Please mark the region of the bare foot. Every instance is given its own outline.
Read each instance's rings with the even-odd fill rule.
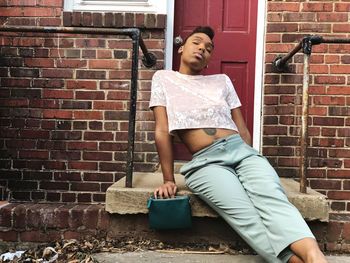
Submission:
[[[301,260],[298,256],[294,255],[289,259],[288,263],[303,263],[305,262]]]
[[[310,253],[308,253],[307,258],[306,263],[328,263],[327,259],[325,257],[321,251],[313,251]]]

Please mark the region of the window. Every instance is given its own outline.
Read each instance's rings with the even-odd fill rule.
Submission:
[[[167,0],[128,0],[130,1],[122,0],[65,0],[64,7],[65,11],[93,11],[116,12],[136,12],[149,13],[166,14],[166,6]]]

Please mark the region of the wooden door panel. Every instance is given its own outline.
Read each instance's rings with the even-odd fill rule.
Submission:
[[[249,1],[245,0],[225,0],[223,3],[223,16],[222,31],[227,31],[225,32],[231,31],[236,32],[240,31],[241,32],[248,32],[249,18],[248,20],[249,10]],[[231,12],[232,10],[236,10],[233,16]]]
[[[255,62],[257,12],[258,0],[175,0],[175,16],[174,37],[179,35],[184,39],[196,26],[209,25],[215,30],[215,35],[214,42],[215,46],[213,55],[207,69],[203,70],[203,74],[211,74],[224,73],[228,75],[232,81],[242,103],[242,109],[243,116],[251,133],[253,134],[254,88]],[[175,151],[175,158],[180,160],[189,159],[190,156],[182,145],[177,145]],[[178,70],[179,64],[179,56],[175,47],[174,52],[174,61],[173,66],[174,70]]]

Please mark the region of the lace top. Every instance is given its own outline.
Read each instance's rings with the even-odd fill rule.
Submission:
[[[160,70],[155,73],[152,80],[151,96],[149,107],[160,106],[165,106],[167,112],[169,133],[173,135],[173,131],[181,129],[208,128],[224,128],[238,131],[237,127],[231,117],[231,109],[242,106],[231,81],[227,75],[223,74],[207,75],[186,75],[175,71],[167,70]]]

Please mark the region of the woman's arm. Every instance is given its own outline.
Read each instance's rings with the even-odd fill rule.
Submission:
[[[167,117],[166,108],[162,106],[157,106],[153,108],[155,120],[155,141],[160,161],[163,176],[163,180],[164,184],[157,188],[154,192],[155,199],[158,195],[161,198],[165,198],[174,197],[177,189],[174,176],[174,172],[173,145],[172,136],[169,134]]]
[[[236,108],[231,110],[231,114],[232,118],[236,125],[238,129],[239,133],[242,138],[247,144],[251,146],[252,145],[252,141],[250,133],[243,118],[240,108]]]

